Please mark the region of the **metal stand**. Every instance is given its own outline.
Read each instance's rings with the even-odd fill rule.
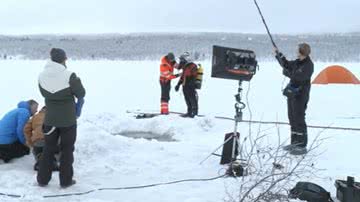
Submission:
[[[236,147],[237,144],[238,146],[238,150],[240,157],[241,160],[242,158],[242,151],[239,149],[243,147],[240,146],[240,134],[238,137],[237,134],[239,121],[240,123],[243,119],[243,114],[242,110],[246,108],[246,104],[241,101],[242,91],[243,90],[242,86],[242,82],[240,79],[239,83],[238,92],[235,96],[236,103],[235,104],[235,119],[234,117],[235,123],[233,137],[231,138],[234,138],[233,145],[232,157],[232,161],[235,161],[236,159],[235,151]]]
[[[234,131],[232,135],[225,140],[223,144],[222,144],[218,147],[208,156],[202,161],[199,163],[201,164],[204,162],[213,155],[228,142],[233,138],[233,146],[232,155],[231,157],[232,161],[231,165],[235,160],[236,162],[236,155],[235,153],[236,149],[236,145],[238,145],[238,150],[240,157],[241,160],[242,158],[242,151],[239,149],[243,147],[240,146],[240,134],[238,137],[237,134],[239,121],[240,123],[243,119],[243,114],[242,110],[246,108],[246,104],[241,101],[242,91],[243,90],[242,85],[242,79],[241,81],[240,79],[238,88],[238,92],[235,96],[236,103],[235,104],[235,122]]]

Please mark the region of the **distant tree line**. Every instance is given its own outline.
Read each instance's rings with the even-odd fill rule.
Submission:
[[[30,59],[46,59],[50,48],[55,47],[65,48],[70,58],[75,59],[100,60],[98,59],[117,60],[157,60],[163,55],[171,51],[178,55],[186,51],[191,52],[196,60],[207,60],[211,59],[213,45],[219,45],[237,48],[254,50],[260,60],[265,60],[273,57],[271,44],[267,35],[253,34],[219,33],[191,33],[185,34],[175,33],[167,34],[146,33],[142,34],[83,35],[64,35],[60,36],[50,35],[16,36],[0,36],[0,60],[17,58]],[[360,61],[360,33],[353,33],[349,34],[294,35],[275,35],[274,38],[280,49],[290,57],[295,57],[295,47],[300,42],[307,42],[312,45],[313,54],[313,58],[318,61]]]

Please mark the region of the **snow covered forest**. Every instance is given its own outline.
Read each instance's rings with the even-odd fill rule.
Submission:
[[[157,60],[164,54],[170,51],[180,54],[185,51],[191,52],[196,60],[210,60],[213,45],[219,45],[245,49],[250,49],[255,51],[260,59],[266,60],[272,57],[272,49],[271,44],[267,35],[259,34],[214,33],[191,33],[187,34],[173,33],[151,34],[153,33],[140,33],[138,34],[117,34],[95,35],[40,35],[18,36],[0,36],[0,59],[44,59],[48,58],[48,52],[51,47],[60,47],[65,49],[71,59],[82,60],[97,60],[101,59],[114,60]],[[313,60],[328,62],[356,62],[360,61],[360,33],[352,33],[350,34],[325,34],[303,35],[275,35],[274,38],[281,50],[289,55],[295,55],[295,48],[298,43],[306,41],[313,47]]]

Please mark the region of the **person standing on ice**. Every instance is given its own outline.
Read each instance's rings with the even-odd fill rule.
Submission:
[[[77,134],[77,118],[80,116],[83,103],[84,103],[85,91],[80,79],[76,74],[68,70],[67,71],[66,63],[67,57],[65,51],[54,47],[50,52],[51,60],[46,65],[43,71],[39,76],[39,88],[42,95],[45,99],[45,102],[47,109],[45,116],[43,130],[45,137],[45,144],[42,155],[39,162],[39,168],[37,176],[37,181],[40,187],[46,186],[51,179],[54,156],[58,149],[58,143],[60,139],[59,147],[61,155],[60,156],[60,170],[59,168],[60,185],[62,188],[66,188],[75,184],[76,182],[73,178],[74,146]],[[74,101],[76,97],[77,102]]]
[[[276,58],[281,66],[283,67],[283,74],[291,80],[285,89],[284,89],[283,93],[287,98],[288,112],[288,116],[291,128],[291,144],[283,148],[287,151],[294,155],[299,155],[303,154],[307,152],[306,148],[308,141],[308,136],[307,125],[305,120],[305,116],[310,93],[311,85],[311,78],[314,71],[314,65],[310,57],[311,49],[309,45],[305,43],[300,43],[297,50],[298,59],[292,61],[288,61],[284,55],[276,48],[275,49]]]
[[[160,71],[160,75],[161,95],[161,114],[165,115],[169,114],[169,104],[170,96],[171,84],[171,80],[175,79],[175,78],[179,77],[179,74],[174,74],[174,68],[177,68],[178,65],[175,59],[175,55],[174,54],[170,52],[165,56],[161,58]]]
[[[23,131],[26,124],[30,117],[34,115],[37,111],[38,107],[38,103],[32,99],[28,101],[23,101],[18,104],[17,108],[7,113],[0,121],[0,158],[6,163],[15,158],[19,158],[25,155],[28,155],[30,150],[26,144],[26,140]]]
[[[187,113],[181,116],[185,117],[194,118],[197,114],[198,116],[198,96],[196,90],[196,81],[198,74],[198,69],[197,65],[193,62],[188,52],[186,52],[180,56],[180,62],[179,66],[183,71],[183,72],[177,85],[175,88],[176,92],[178,92],[181,85],[183,88],[183,92],[185,100],[187,107]]]

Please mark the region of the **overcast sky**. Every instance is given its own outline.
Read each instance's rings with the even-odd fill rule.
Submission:
[[[100,33],[158,32],[233,32],[256,33],[266,33],[252,0],[0,0],[0,34],[13,34],[17,35],[28,34],[66,34],[71,33],[75,34]],[[360,31],[360,0],[257,0],[273,33],[312,33],[335,32],[353,32]]]

